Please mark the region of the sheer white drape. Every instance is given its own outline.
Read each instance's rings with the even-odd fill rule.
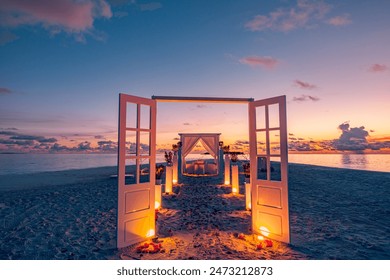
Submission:
[[[215,158],[217,156],[218,152],[218,141],[215,138],[217,137],[209,136],[204,136],[199,138],[204,147],[210,154],[211,155]],[[216,143],[217,145],[215,145]]]
[[[209,153],[214,159],[214,163],[208,163],[202,168],[205,168],[201,174],[217,175],[219,168],[219,160],[217,160],[219,156],[219,139],[220,133],[199,133],[201,134],[191,133],[187,134],[185,133],[180,134],[182,146],[181,147],[182,173],[185,174],[195,174],[195,164],[187,164],[185,159],[197,145],[200,142],[203,146]]]
[[[182,156],[183,158],[187,156],[192,150],[195,146],[199,140],[200,137],[198,136],[182,136]]]
[[[195,147],[199,140],[203,145],[204,147],[215,159],[218,155],[219,145],[219,135],[221,134],[181,134],[182,150],[182,157],[185,158]]]

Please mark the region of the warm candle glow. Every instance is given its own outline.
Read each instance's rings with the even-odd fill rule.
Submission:
[[[258,238],[258,240],[263,241],[264,240],[264,236],[259,235]]]
[[[162,204],[161,197],[161,185],[155,185],[155,209],[157,209],[161,208],[161,202]]]
[[[151,229],[147,232],[146,237],[151,237],[155,235],[155,230],[153,229]]]
[[[176,184],[177,182],[177,180],[173,179],[173,183]]]
[[[230,185],[230,158],[228,154],[225,154],[225,158],[224,160],[225,164],[224,177],[225,185]]]
[[[172,170],[173,172],[172,166],[166,166],[166,174],[165,191],[167,193],[171,193],[172,191],[172,182],[173,184],[172,179],[173,174]]]
[[[259,229],[262,235],[267,236],[265,237],[269,236],[270,232],[271,231],[267,230],[269,229],[263,226],[262,225]]]
[[[232,180],[231,178],[232,188],[232,192],[234,193],[238,193],[239,191],[239,184],[238,171],[238,167],[237,165],[233,165],[232,167],[231,174]]]
[[[246,209],[249,210],[251,209],[251,184],[247,183],[245,185],[245,197],[246,205]]]

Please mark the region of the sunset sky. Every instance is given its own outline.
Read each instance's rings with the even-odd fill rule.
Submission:
[[[390,149],[390,0],[359,1],[354,0],[344,1],[201,1],[77,0],[0,0],[0,151],[71,152],[114,151],[117,139],[118,96],[120,92],[146,97],[158,95],[234,97],[251,97],[257,100],[280,95],[287,95],[288,127],[291,150],[305,151],[334,149],[343,150]],[[248,141],[247,106],[203,103],[158,103],[158,145],[163,149],[176,142],[178,132],[220,132],[225,144],[235,144],[237,149]]]

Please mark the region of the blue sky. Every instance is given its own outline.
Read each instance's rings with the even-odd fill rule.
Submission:
[[[122,92],[147,97],[156,95],[251,97],[259,99],[285,94],[288,101],[288,125],[292,137],[318,141],[338,139],[343,132],[338,126],[348,121],[351,128],[359,128],[368,132],[362,140],[383,141],[390,137],[388,104],[390,100],[390,34],[389,1],[166,1],[87,0],[83,1],[64,0],[48,1],[0,0],[0,128],[4,131],[12,127],[15,134],[55,138],[58,145],[69,147],[90,143],[90,147],[97,147],[97,141],[116,141],[118,93]],[[245,106],[182,104],[160,104],[158,112],[159,144],[171,144],[178,132],[221,132],[227,143],[247,139],[247,114]],[[8,133],[3,133],[2,150],[17,150],[23,143],[13,144]],[[43,151],[51,148],[53,143],[42,147]],[[34,145],[43,144],[35,140]]]

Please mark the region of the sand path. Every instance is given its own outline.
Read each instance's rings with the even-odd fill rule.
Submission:
[[[164,249],[160,252],[155,254],[136,253],[136,245],[120,251],[120,257],[124,259],[304,259],[308,257],[303,254],[293,251],[290,246],[275,241],[273,248],[256,249],[257,237],[251,233],[251,220],[250,211],[245,211],[245,195],[231,195],[231,188],[217,184],[222,180],[217,178],[190,178],[185,178],[185,183],[174,189],[175,195],[163,195],[163,209],[158,213],[157,228],[157,233]],[[245,240],[237,238],[240,233],[244,234]],[[239,192],[244,193],[243,188]]]

